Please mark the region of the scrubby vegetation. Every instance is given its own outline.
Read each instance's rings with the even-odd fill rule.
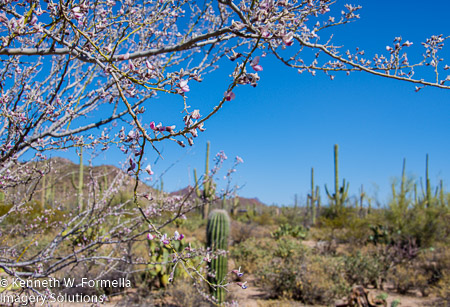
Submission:
[[[236,292],[251,286],[262,291],[260,299],[269,302],[296,302],[312,305],[334,305],[337,299],[352,307],[360,285],[370,291],[382,290],[386,292],[428,298],[433,306],[444,306],[449,303],[450,253],[450,194],[444,190],[442,182],[433,189],[427,174],[424,192],[419,195],[416,182],[405,177],[405,162],[400,179],[392,184],[392,197],[386,205],[374,208],[363,193],[356,198],[349,198],[346,187],[338,185],[334,193],[328,192],[329,201],[325,203],[321,201],[312,177],[311,193],[306,204],[291,206],[267,206],[257,201],[235,196],[214,198],[212,190],[205,194],[199,185],[193,190],[188,189],[173,194],[187,196],[195,206],[174,218],[171,213],[160,211],[154,222],[162,226],[163,236],[158,239],[141,224],[136,222],[130,229],[113,230],[123,225],[119,218],[136,219],[136,213],[131,202],[132,190],[120,189],[108,200],[109,208],[120,207],[125,210],[108,216],[102,223],[93,220],[76,229],[63,231],[60,235],[66,239],[60,253],[96,244],[100,246],[86,255],[92,256],[99,252],[115,260],[126,251],[127,259],[122,259],[106,270],[101,262],[74,266],[59,270],[53,276],[61,278],[69,274],[75,278],[104,279],[114,280],[125,278],[131,282],[131,287],[89,289],[84,293],[117,296],[127,303],[185,306],[206,306],[236,299]],[[18,245],[16,259],[38,252],[42,245],[51,244],[55,232],[52,226],[61,224],[71,213],[70,206],[77,206],[79,199],[74,197],[71,202],[64,203],[45,189],[23,207],[21,214],[10,214],[4,217],[1,231],[17,238],[26,230],[36,232],[36,238]],[[152,190],[156,208],[166,206],[172,196],[164,192],[161,185],[160,190]],[[13,204],[8,203],[11,198],[2,194],[0,214],[5,215]],[[100,245],[100,240],[105,240],[110,233],[119,243]],[[136,238],[120,244],[121,236],[126,236],[128,231]],[[207,284],[199,284],[195,282],[194,274],[200,274]],[[50,191],[62,190],[64,183],[52,184]],[[387,298],[384,293],[377,299],[381,302]],[[105,184],[110,180],[107,176],[100,177]],[[212,213],[208,222],[208,211],[219,208]],[[82,173],[73,165],[73,173]],[[65,204],[54,208],[53,203]],[[336,158],[335,176],[338,177]],[[392,300],[391,307],[399,302]],[[76,194],[84,194],[79,188]],[[215,186],[211,181],[208,189]]]

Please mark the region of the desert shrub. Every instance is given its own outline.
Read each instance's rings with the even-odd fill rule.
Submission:
[[[404,264],[400,264],[394,267],[389,274],[389,278],[397,292],[401,294],[406,294],[410,290],[418,288],[423,290],[423,289],[427,288],[429,276],[423,275],[423,272],[412,265],[408,263]]]
[[[281,225],[272,233],[271,234],[274,238],[278,239],[284,236],[290,236],[294,238],[305,239],[307,235],[307,230],[301,226],[300,225],[294,226],[291,225],[287,223]]]
[[[375,256],[368,254],[364,254],[359,250],[355,255],[345,256],[344,259],[344,263],[347,281],[352,285],[362,285],[366,287],[368,285],[373,285],[378,286],[380,277],[383,272],[383,265],[379,259]]]
[[[270,261],[273,256],[272,253],[276,246],[276,242],[270,238],[263,238],[259,239],[255,238],[248,238],[248,239],[240,243],[233,246],[230,250],[230,254],[236,261],[236,266],[242,266],[243,271],[251,273],[255,272],[260,266]]]
[[[238,244],[252,237],[257,238],[270,237],[270,233],[269,228],[258,225],[254,223],[243,223],[236,221],[231,221],[231,238],[232,244]]]
[[[175,282],[166,289],[165,293],[167,305],[175,307],[206,307],[212,305],[203,298],[195,287],[190,280],[186,279],[187,280],[179,280]],[[206,292],[206,289],[201,289],[202,292]]]
[[[307,248],[302,244],[300,240],[290,237],[285,237],[275,241],[273,238],[250,238],[232,247],[230,253],[232,257],[236,259],[236,265],[241,267],[245,272],[254,273],[261,267],[265,265],[273,259],[274,257],[287,258],[306,253]]]
[[[442,278],[441,278],[433,289],[433,291],[439,299],[436,305],[437,306],[449,306],[450,304],[450,271],[445,271],[443,274]]]
[[[183,229],[186,229],[191,232],[203,227],[206,226],[207,220],[202,218],[203,217],[199,214],[190,214],[186,220],[185,219],[181,226]],[[176,219],[179,220],[181,219]]]
[[[260,215],[254,216],[251,220],[259,225],[264,226],[268,226],[276,224],[278,224],[277,220],[275,219],[278,217],[274,216],[268,212],[264,212]]]
[[[420,291],[423,296],[427,296],[433,286],[438,285],[444,277],[450,270],[450,249],[444,246],[444,247],[436,249],[433,248],[421,250],[417,252],[417,256],[409,261],[405,261],[396,265],[390,272],[389,277],[397,291],[402,294],[412,289],[416,289]]]
[[[349,293],[350,286],[346,280],[342,262],[339,259],[320,255],[313,255],[307,252],[295,254],[285,258],[276,257],[265,266],[260,269],[257,275],[272,297],[277,298],[285,298],[299,300],[308,304],[329,304],[339,297],[342,297]]]
[[[322,229],[314,235],[319,235],[321,240],[332,241],[330,240],[335,240],[340,243],[360,244],[366,241],[370,234],[370,227],[373,218],[372,216],[361,218],[357,210],[353,208],[343,208],[338,215],[331,208],[324,208],[324,215],[320,217],[318,225]]]
[[[284,237],[277,240],[276,248],[273,251],[273,255],[276,257],[285,258],[294,257],[298,257],[303,255],[306,253],[307,249],[301,242],[300,240],[292,238],[286,237]]]

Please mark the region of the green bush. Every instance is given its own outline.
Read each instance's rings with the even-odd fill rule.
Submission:
[[[231,247],[230,251],[230,255],[234,258],[236,263],[236,267],[241,266],[244,272],[253,273],[262,265],[270,261],[273,256],[272,253],[276,246],[276,242],[270,238],[253,238],[253,237]]]
[[[375,256],[368,254],[364,254],[359,251],[354,255],[344,256],[344,263],[345,267],[346,277],[348,281],[351,285],[363,285],[365,288],[369,285],[377,286],[381,277],[383,273],[383,265],[380,260],[380,259]]]
[[[330,304],[337,298],[347,295],[351,287],[346,280],[343,264],[339,259],[335,258],[317,255],[312,255],[308,253],[298,253],[285,258],[276,257],[265,266],[261,268],[257,275],[262,283],[273,298],[283,298],[299,300],[307,304]]]
[[[286,223],[281,225],[280,225],[277,230],[276,230],[271,234],[273,238],[279,239],[284,236],[290,236],[294,238],[296,238],[305,239],[307,235],[307,230],[305,229],[301,226],[291,226],[290,224]]]

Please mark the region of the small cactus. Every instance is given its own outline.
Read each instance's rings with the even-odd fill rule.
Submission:
[[[214,210],[209,214],[206,232],[207,245],[212,251],[223,250],[227,251],[228,245],[228,240],[230,224],[229,216],[225,210]],[[220,255],[208,264],[210,273],[208,280],[212,285],[223,285],[228,271],[228,264],[226,255]],[[220,305],[225,301],[226,292],[224,288],[211,286],[210,290],[212,294]]]

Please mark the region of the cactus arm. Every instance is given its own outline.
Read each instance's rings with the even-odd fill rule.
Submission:
[[[334,196],[333,194],[332,196],[328,190],[326,183],[325,185],[324,188],[325,186],[325,191],[327,195],[330,200],[334,200]]]

